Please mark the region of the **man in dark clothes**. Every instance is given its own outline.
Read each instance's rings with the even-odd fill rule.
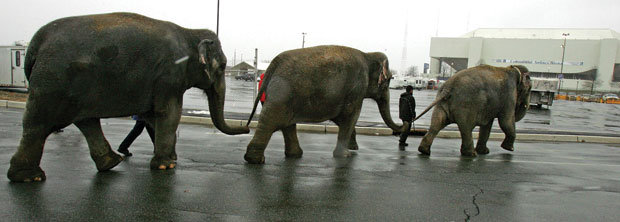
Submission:
[[[132,118],[137,121],[136,122],[133,129],[130,132],[120,145],[117,151],[125,155],[126,156],[132,156],[132,153],[128,151],[129,146],[130,146],[137,137],[141,134],[144,129],[145,128],[146,128],[152,142],[154,143],[155,135],[154,129],[149,125],[148,125],[144,119],[137,115],[133,115]]]
[[[400,95],[399,106],[399,117],[403,122],[403,128],[400,136],[399,145],[403,147],[408,145],[406,142],[408,136],[414,119],[416,116],[415,107],[416,105],[414,97],[412,96],[413,90],[412,86],[408,85],[405,92]]]

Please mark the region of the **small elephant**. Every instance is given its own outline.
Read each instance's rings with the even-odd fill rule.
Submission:
[[[224,74],[226,59],[221,49],[220,41],[213,31],[186,29],[172,23],[129,13],[113,13],[63,18],[56,20],[42,27],[34,36],[28,48],[25,60],[25,73],[30,82],[29,95],[23,120],[23,134],[18,148],[11,160],[7,176],[11,181],[24,182],[45,180],[45,172],[39,167],[45,141],[49,134],[74,123],[86,138],[91,156],[100,172],[109,170],[121,162],[123,157],[113,152],[101,129],[100,118],[122,117],[137,114],[143,117],[155,130],[155,150],[150,166],[155,169],[174,168],[176,164],[175,135],[180,119],[184,92],[191,87],[203,89],[207,96],[212,120],[217,128],[227,134],[238,134],[249,133],[249,128],[240,126],[233,128],[224,122],[223,113],[226,88]]]
[[[339,128],[337,145],[333,153],[333,157],[346,157],[351,155],[349,150],[357,150],[358,146],[355,137],[355,125],[358,119],[364,98],[374,99],[377,103],[384,122],[395,131],[400,131],[401,126],[394,123],[390,115],[389,100],[389,82],[391,78],[387,57],[382,53],[365,53],[353,48],[338,46],[319,46],[315,47],[292,50],[281,53],[273,59],[265,74],[265,79],[259,91],[255,101],[250,120],[254,114],[261,95],[265,93],[266,97],[254,136],[247,147],[244,158],[247,162],[257,164],[264,163],[264,151],[273,133],[278,130],[282,130],[285,142],[285,153],[286,157],[300,158],[303,152],[298,141],[296,129],[296,123],[303,122],[321,122],[330,120],[337,124]]]
[[[460,71],[446,81],[440,89],[434,102],[415,119],[419,118],[435,106],[432,116],[430,128],[422,140],[418,148],[419,153],[430,155],[430,148],[437,133],[450,123],[457,123],[462,138],[461,151],[462,156],[475,156],[479,154],[488,154],[489,150],[486,145],[489,138],[493,121],[497,117],[500,127],[506,135],[501,147],[512,152],[516,136],[515,123],[523,118],[529,108],[529,100],[531,89],[531,84],[528,69],[520,65],[513,65],[505,68],[486,65],[482,65]],[[472,132],[475,126],[480,126],[479,136],[475,150],[473,145]]]

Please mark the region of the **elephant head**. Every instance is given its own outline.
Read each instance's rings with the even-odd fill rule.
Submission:
[[[386,125],[396,132],[400,132],[402,126],[397,125],[393,120],[390,113],[390,104],[389,85],[392,75],[389,69],[389,63],[386,55],[382,53],[368,53],[367,57],[369,64],[369,76],[368,89],[365,98],[371,98],[376,101],[382,118]]]
[[[518,65],[509,66],[509,72],[511,72],[516,76],[517,86],[517,97],[515,111],[515,121],[520,121],[524,117],[526,113],[529,108],[530,95],[532,87],[528,69],[524,66]]]
[[[221,49],[220,42],[204,38],[198,45],[198,59],[200,63],[202,79],[203,84],[198,85],[199,88],[203,89],[207,96],[211,118],[215,127],[224,133],[231,135],[249,133],[248,127],[237,126],[233,127],[226,124],[224,120],[224,107],[226,87],[224,71],[225,71],[227,61]]]

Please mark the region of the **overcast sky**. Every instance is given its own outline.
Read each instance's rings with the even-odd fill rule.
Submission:
[[[391,68],[397,70],[414,65],[420,67],[429,60],[430,37],[456,37],[478,28],[609,28],[620,32],[620,0],[513,0],[509,1],[499,0],[442,0],[422,1],[402,0],[356,1],[318,0],[306,1],[284,0],[220,0],[220,39],[230,65],[236,58],[236,62],[254,60],[254,48],[259,48],[259,60],[270,60],[280,52],[302,47],[302,32],[307,32],[305,47],[332,44],[349,46],[366,52],[379,51],[386,53],[390,61]],[[206,28],[216,31],[217,0],[61,0],[57,1],[39,0],[6,0],[0,9],[0,45],[11,45],[18,40],[28,41],[41,26],[58,18],[80,15],[123,11],[139,13],[157,19],[170,21],[187,28]],[[408,25],[407,50],[407,60],[401,63],[406,23]]]

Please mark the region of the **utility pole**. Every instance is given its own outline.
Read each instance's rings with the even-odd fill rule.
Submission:
[[[217,21],[216,32],[216,36],[220,37],[219,36],[219,12],[220,4],[220,0],[218,0],[217,3]]]
[[[407,74],[407,69],[406,65],[407,57],[407,48],[408,30],[408,19],[406,19],[404,33],[403,46],[402,50],[401,63],[401,68],[402,76],[406,76]]]
[[[251,98],[256,98],[257,90],[257,85],[256,81],[258,73],[258,50],[259,49],[255,48],[255,56],[254,65],[255,69],[253,81],[253,97]]]
[[[303,32],[302,33],[302,48],[306,47],[305,46],[305,37],[307,33]]]
[[[566,39],[570,34],[571,33],[563,33],[562,36],[564,36],[564,40],[562,46],[561,44],[562,50],[562,59],[561,64],[560,77],[560,88],[558,90],[559,93],[561,90],[562,85],[564,76],[563,75],[564,57],[565,57]]]

